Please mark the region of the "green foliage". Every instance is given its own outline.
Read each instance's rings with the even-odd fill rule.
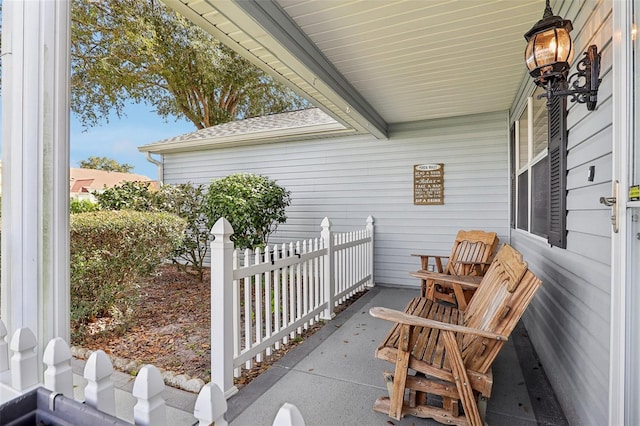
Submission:
[[[82,335],[82,328],[91,319],[105,316],[120,317],[126,321],[131,315],[138,296],[137,291],[137,283],[139,279],[150,274],[165,257],[180,243],[185,226],[184,220],[174,215],[166,213],[148,213],[129,211],[100,211],[72,215],[70,226],[70,252],[71,310],[72,332],[75,339]]]
[[[203,211],[203,201],[206,188],[202,185],[181,184],[177,185],[164,185],[157,191],[150,191],[148,183],[134,182],[126,182],[121,185],[107,189],[103,192],[95,195],[100,206],[103,210],[116,210],[159,211],[172,213],[186,220],[187,224],[183,241],[171,254],[174,263],[183,270],[190,272],[186,267],[191,266],[200,280],[203,279],[204,268],[203,264],[208,248],[209,229],[206,216]]]
[[[174,214],[186,220],[187,224],[184,239],[181,245],[176,248],[172,254],[173,262],[180,268],[188,272],[187,266],[192,266],[201,282],[203,278],[204,268],[203,262],[209,247],[208,242],[210,229],[207,225],[207,218],[203,210],[206,188],[202,185],[180,184],[178,185],[164,185],[156,194],[156,205],[160,210]]]
[[[155,192],[149,190],[150,182],[135,182],[129,181],[117,186],[105,189],[103,192],[94,194],[98,204],[102,210],[125,210],[148,211],[158,211]]]
[[[90,212],[99,210],[99,205],[87,199],[74,199],[76,198],[70,200],[70,214],[83,213]]]
[[[166,119],[170,117],[185,118],[201,129],[240,118],[294,110],[306,107],[306,101],[212,37],[210,34],[156,0],[134,0],[100,1],[72,0],[71,54],[72,86],[71,108],[85,126],[92,126],[104,120],[114,111],[119,118],[123,113],[126,100],[152,105],[159,115]]]
[[[135,167],[126,163],[122,164],[111,158],[105,157],[90,156],[85,160],[79,161],[79,166],[82,168],[106,171],[110,171],[127,173],[131,172]]]
[[[268,236],[277,229],[277,225],[286,221],[285,208],[290,205],[290,192],[278,185],[275,181],[263,176],[246,173],[232,175],[213,181],[209,187],[205,203],[210,227],[221,217],[225,217],[230,223],[235,231],[232,238],[237,248],[253,248],[267,245]]]

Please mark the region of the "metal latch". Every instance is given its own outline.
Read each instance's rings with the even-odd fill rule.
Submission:
[[[613,196],[609,197],[600,197],[599,202],[606,206],[611,207],[611,221],[613,228],[613,232],[617,233],[619,229],[618,222],[618,206],[617,201],[618,195],[619,183],[617,180],[613,182],[613,189],[612,187]]]
[[[605,205],[606,206],[613,206],[615,205],[617,200],[616,199],[615,197],[600,197],[600,203]]]

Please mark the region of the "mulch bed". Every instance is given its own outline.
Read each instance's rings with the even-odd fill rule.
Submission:
[[[206,383],[210,381],[210,275],[207,269],[203,282],[192,276],[170,265],[161,265],[155,274],[140,284],[140,302],[131,325],[122,336],[108,331],[101,331],[86,335],[82,347],[92,350],[102,349],[109,355],[135,361],[142,364],[152,364],[159,368],[202,380]],[[300,339],[290,339],[289,343],[250,369],[244,369],[241,377],[236,379],[236,386],[241,388],[267,369],[276,361],[310,335],[317,331],[324,323],[318,322],[305,331]],[[342,305],[336,312],[343,310],[362,294],[358,294],[348,302]]]

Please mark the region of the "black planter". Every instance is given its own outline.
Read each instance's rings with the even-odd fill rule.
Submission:
[[[42,387],[40,387],[0,405],[0,424],[4,426],[43,425],[67,426],[74,425],[90,425],[94,426],[111,425],[132,425],[124,421],[60,394],[56,394]]]

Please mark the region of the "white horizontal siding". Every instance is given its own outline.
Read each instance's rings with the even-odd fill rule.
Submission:
[[[596,44],[602,56],[601,69],[602,82],[599,89],[597,110],[589,112],[583,104],[569,104],[568,120],[567,195],[567,246],[566,250],[550,247],[540,239],[519,231],[513,231],[511,237],[513,245],[521,251],[532,269],[544,282],[524,318],[528,332],[569,421],[573,424],[596,425],[606,424],[608,417],[609,343],[610,329],[611,233],[610,210],[599,203],[600,196],[610,196],[612,169],[612,92],[611,17],[612,5],[610,0],[576,2],[558,0],[553,8],[555,13],[573,21],[576,50],[576,61],[589,44]],[[528,93],[523,89],[523,96],[515,101],[511,111],[515,113]],[[589,182],[587,178],[590,165],[595,167],[594,181]]]
[[[497,232],[503,242],[508,234],[508,196],[507,115],[503,112],[409,124],[391,129],[389,140],[383,141],[366,136],[356,136],[212,150],[208,151],[168,154],[164,155],[164,182],[169,183],[191,182],[203,183],[238,172],[249,172],[268,176],[292,192],[292,205],[287,209],[288,221],[279,227],[271,242],[280,242],[307,238],[319,234],[321,221],[325,216],[330,218],[336,230],[343,231],[364,227],[367,216],[372,215],[375,220],[375,274],[377,283],[410,286],[418,286],[418,280],[410,277],[409,272],[416,270],[420,261],[410,253],[425,253],[448,254],[458,229],[481,229]],[[444,206],[413,206],[413,165],[423,163],[444,163],[445,177]]]

